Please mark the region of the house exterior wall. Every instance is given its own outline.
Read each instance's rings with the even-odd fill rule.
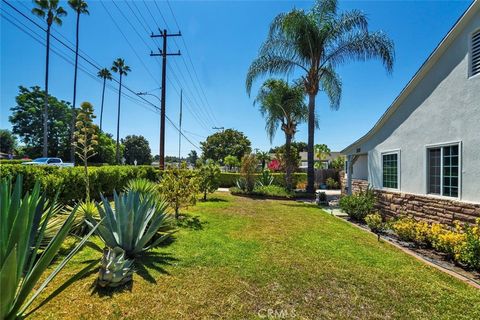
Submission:
[[[363,180],[368,180],[368,157],[365,153],[365,155],[362,155],[358,156],[357,160],[353,163],[352,178],[352,179]]]
[[[471,34],[480,28],[480,12],[477,11],[475,15],[446,50],[436,63],[403,101],[399,107],[376,134],[359,146],[362,152],[368,151],[368,181],[375,189],[382,189],[382,153],[397,150],[400,154],[400,179],[398,192],[420,195],[425,195],[427,191],[426,173],[427,167],[427,146],[455,142],[460,142],[460,194],[458,198],[441,198],[476,203],[480,203],[480,74],[468,79],[469,51],[469,46]]]

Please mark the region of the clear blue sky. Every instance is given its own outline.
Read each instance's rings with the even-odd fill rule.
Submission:
[[[212,126],[234,128],[245,133],[252,142],[252,147],[267,151],[271,145],[264,131],[264,121],[245,91],[245,75],[263,40],[273,17],[294,7],[309,8],[313,1],[170,1],[188,49],[188,56],[183,40],[170,41],[170,51],[182,50],[183,57],[170,57],[167,75],[167,115],[177,124],[179,111],[179,87],[184,89],[184,114],[183,127],[187,136],[197,145],[213,132]],[[378,61],[351,63],[338,69],[343,81],[343,95],[340,110],[332,112],[321,93],[317,99],[320,127],[315,136],[315,143],[325,143],[333,150],[340,150],[369,130],[468,6],[470,1],[342,1],[341,10],[360,9],[368,15],[371,30],[384,30],[395,41],[396,59],[393,75],[388,76]],[[149,37],[149,31],[165,27],[164,17],[169,31],[174,32],[178,29],[167,2],[139,1],[89,1],[90,16],[81,16],[80,49],[102,66],[109,67],[115,58],[122,57],[133,71],[125,79],[126,85],[136,91],[150,91],[159,96],[160,60],[149,56],[150,50],[160,46]],[[11,128],[8,118],[19,86],[44,85],[45,47],[8,22],[5,18],[16,19],[38,33],[37,38],[44,39],[42,31],[1,2],[1,9],[0,104],[0,128]],[[121,135],[143,134],[150,142],[153,154],[158,154],[159,116],[144,104],[122,98]],[[72,101],[73,66],[53,53],[51,59],[50,93],[58,98]],[[101,83],[79,70],[77,101],[91,101],[99,113],[101,97]],[[117,96],[114,90],[106,89],[104,127],[106,132],[115,133]],[[75,16],[64,0],[60,2],[69,12],[62,27],[54,26],[54,33],[74,42]],[[175,156],[178,152],[178,134],[169,123],[166,130],[166,154]],[[30,14],[31,1],[14,1],[14,5],[37,21],[43,23]],[[74,55],[52,39],[52,46],[73,62]],[[302,125],[296,137],[296,141],[306,141],[306,125]],[[272,144],[279,145],[285,141],[280,130]],[[182,155],[186,155],[193,147],[183,140]],[[80,59],[80,66],[95,74],[95,70]],[[147,97],[151,102],[158,105],[158,99]],[[253,89],[254,94],[258,89],[259,81]],[[113,17],[121,31],[117,28],[109,14]],[[196,75],[190,63],[190,58],[195,67]],[[130,40],[129,45],[121,32]]]

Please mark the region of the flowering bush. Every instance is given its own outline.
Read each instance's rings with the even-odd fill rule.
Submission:
[[[281,166],[281,162],[277,159],[274,159],[270,161],[267,166],[268,168],[269,169],[273,171],[278,171],[282,170]]]
[[[368,214],[365,218],[365,222],[366,222],[370,230],[378,236],[378,240],[380,240],[380,236],[381,232],[383,232],[385,228],[385,224],[384,223],[381,215],[377,212],[377,213]]]

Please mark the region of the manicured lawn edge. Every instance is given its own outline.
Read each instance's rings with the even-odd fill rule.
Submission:
[[[477,289],[480,289],[480,284],[473,280],[446,268],[445,268],[430,261],[413,251],[396,243],[385,238],[381,238],[381,240],[393,246],[407,254],[426,264],[454,277],[457,279],[474,287]],[[365,232],[370,233],[376,237],[376,234],[367,229],[364,228],[359,225],[341,217],[336,216],[329,213],[322,208],[321,210],[328,214],[333,216],[338,219],[356,227],[357,228]]]

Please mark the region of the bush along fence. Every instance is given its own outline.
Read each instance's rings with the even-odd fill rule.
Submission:
[[[241,178],[241,173],[236,173],[222,172],[220,175],[220,187],[228,188],[236,186],[236,182]],[[301,183],[306,183],[307,177],[306,173],[293,173],[292,180],[293,188],[296,188],[297,185]],[[273,183],[274,185],[285,186],[285,173],[270,173],[274,180]],[[260,178],[262,174],[260,173],[253,174],[256,179]]]
[[[39,182],[42,188],[49,197],[53,197],[58,189],[59,193],[59,199],[64,203],[70,203],[85,199],[85,179],[83,167],[63,168],[47,166],[7,165],[3,164],[0,167],[0,178],[10,177],[14,179],[19,175],[23,176],[24,185],[24,190],[28,191],[33,189],[35,182]],[[93,198],[100,199],[100,192],[105,196],[111,196],[114,190],[120,191],[125,188],[129,180],[136,178],[143,178],[152,181],[159,181],[159,170],[151,166],[103,166],[97,167],[89,168],[90,192]]]

